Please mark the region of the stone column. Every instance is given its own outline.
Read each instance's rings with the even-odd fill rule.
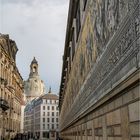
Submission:
[[[130,135],[129,124],[129,120],[128,107],[126,106],[122,108],[121,109],[121,124],[122,138],[124,140],[130,140]]]

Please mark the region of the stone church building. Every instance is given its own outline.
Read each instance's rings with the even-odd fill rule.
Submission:
[[[40,96],[41,95],[45,94],[45,87],[44,83],[40,78],[39,74],[38,73],[38,63],[36,59],[34,58],[36,57],[34,57],[31,63],[30,68],[30,72],[28,80],[24,82],[24,86],[25,94],[27,102],[31,101],[36,98]]]

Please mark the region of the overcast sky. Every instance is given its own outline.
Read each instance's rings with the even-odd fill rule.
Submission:
[[[53,92],[58,93],[59,89],[61,75],[62,63],[62,58],[64,47],[65,34],[68,10],[69,0],[0,0],[0,33],[9,34],[11,39],[15,40],[19,50],[17,54],[17,60],[16,58],[17,65],[22,76],[25,81],[28,77],[29,73],[29,66],[34,56],[35,56],[38,61],[39,65],[39,73],[41,78],[45,83],[48,92],[49,87],[51,86]]]

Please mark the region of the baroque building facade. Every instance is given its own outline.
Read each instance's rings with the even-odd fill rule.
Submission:
[[[105,140],[109,139],[122,140],[139,140],[139,129],[140,125],[139,110],[140,101],[139,88],[140,51],[140,4],[139,0],[85,0],[70,0],[68,17],[63,62],[62,72],[59,96],[60,121],[60,134],[63,139],[76,140],[92,140],[101,139]]]
[[[40,77],[38,73],[38,63],[36,59],[34,58],[36,57],[34,57],[31,63],[30,68],[30,72],[28,80],[24,82],[24,88],[26,99],[26,101],[27,103],[40,96],[41,95],[45,94],[45,87],[44,83],[40,78]]]
[[[21,112],[21,106],[23,102],[23,80],[16,65],[16,54],[18,50],[18,49],[15,42],[9,38],[9,35],[6,35],[0,34],[0,137],[3,138],[11,139],[13,137],[18,133],[20,133]]]
[[[58,130],[59,132],[58,125],[59,114],[58,107],[58,102],[59,98],[55,93],[54,95],[51,91],[51,89],[48,93],[41,96],[33,100],[27,104],[25,110],[24,125],[24,129],[25,133],[28,133],[28,137],[33,138],[38,138],[41,140],[50,139],[55,140],[58,135]]]

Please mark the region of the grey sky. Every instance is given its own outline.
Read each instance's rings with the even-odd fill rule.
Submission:
[[[19,50],[17,56],[17,64],[20,72],[25,81],[28,77],[29,71],[29,67],[34,55],[38,61],[39,65],[39,72],[42,79],[45,83],[48,91],[49,86],[51,86],[53,91],[58,93],[60,81],[62,64],[62,58],[64,47],[65,34],[67,17],[68,10],[68,6],[69,0],[0,0],[0,32],[5,34],[9,34],[11,39],[15,40],[17,44]]]

